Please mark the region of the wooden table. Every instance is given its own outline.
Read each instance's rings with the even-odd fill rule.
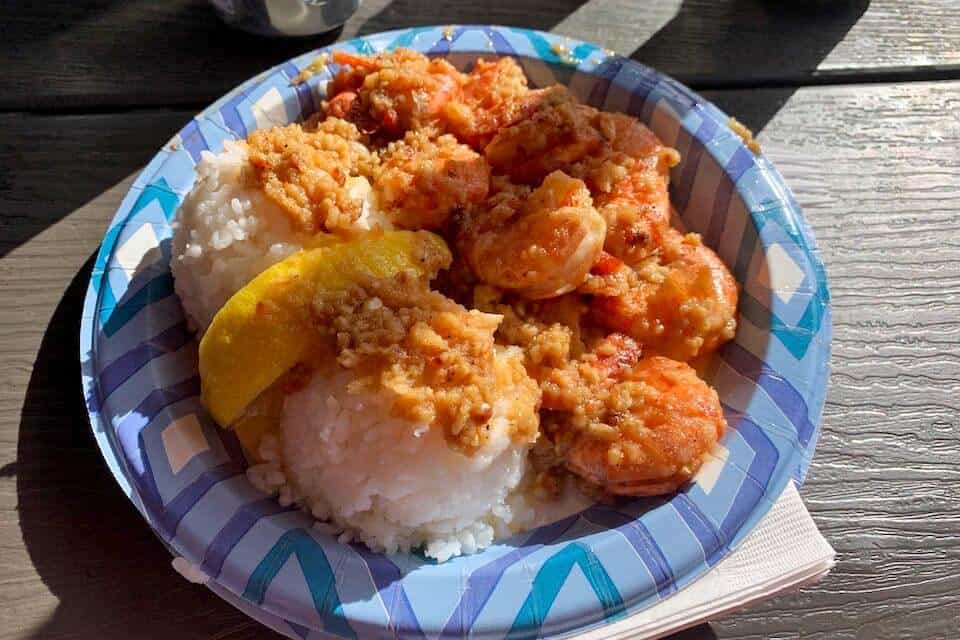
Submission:
[[[484,0],[368,0],[339,37],[417,24],[463,22],[519,24],[592,40],[658,68],[691,85],[759,131],[759,139],[795,191],[814,228],[827,265],[834,304],[833,370],[818,452],[803,493],[816,521],[838,553],[838,564],[825,582],[677,636],[681,638],[954,638],[960,635],[960,151],[960,5],[954,0],[824,0],[796,3],[755,0],[673,0],[642,8],[627,0],[512,0],[491,8]],[[201,1],[43,1],[32,7],[4,3],[0,12],[0,572],[0,638],[74,639],[145,638],[265,638],[271,635],[205,590],[188,584],[171,570],[168,556],[110,478],[90,436],[79,385],[78,330],[81,302],[99,240],[133,174],[195,111],[260,69],[332,39],[262,40],[226,29]]]

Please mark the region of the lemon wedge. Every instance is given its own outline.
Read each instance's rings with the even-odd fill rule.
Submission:
[[[259,396],[230,427],[235,432],[248,460],[254,463],[263,462],[260,452],[260,444],[264,436],[278,431],[283,406],[284,396],[276,386],[272,386]]]
[[[427,279],[449,265],[452,258],[444,240],[428,232],[395,231],[372,237],[301,251],[268,268],[230,298],[216,315],[200,343],[199,362],[202,401],[218,424],[227,428],[240,418],[247,406],[276,380],[316,348],[319,338],[311,323],[311,306],[317,295],[345,290],[369,278],[388,278],[411,269]]]

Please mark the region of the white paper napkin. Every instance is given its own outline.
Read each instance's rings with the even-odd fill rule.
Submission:
[[[637,640],[658,638],[724,615],[769,598],[783,591],[817,581],[827,574],[834,564],[835,552],[819,531],[803,503],[792,481],[768,513],[737,549],[700,579],[661,602],[630,617],[578,636],[576,640]]]

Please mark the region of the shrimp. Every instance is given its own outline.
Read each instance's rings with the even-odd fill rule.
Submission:
[[[486,283],[531,299],[550,298],[572,290],[582,283],[602,249],[607,225],[593,206],[589,192],[583,182],[558,171],[547,176],[541,185],[526,197],[529,190],[498,180],[497,184],[503,190],[488,199],[487,207],[465,216],[459,235],[461,250],[471,268],[478,278]]]
[[[432,139],[422,131],[411,131],[401,140],[389,144],[383,153],[373,186],[380,208],[384,210],[395,226],[408,229],[437,229],[444,225],[453,212],[484,201],[489,190],[490,170],[484,158],[467,146],[460,144],[449,134]]]
[[[639,159],[647,159],[661,152],[665,147],[656,135],[636,118],[627,114],[612,112],[601,112],[598,125],[614,152],[623,153],[631,157]]]
[[[542,429],[553,450],[552,458],[573,473],[613,495],[657,495],[674,491],[693,475],[721,437],[726,426],[718,396],[689,365],[659,356],[645,357],[641,345],[625,334],[612,333],[599,340],[581,357],[537,376],[542,392]]]
[[[555,359],[550,366],[533,369],[531,374],[541,384],[543,409],[566,413],[572,424],[582,428],[586,423],[587,417],[602,412],[604,395],[622,372],[636,364],[642,355],[642,349],[638,343],[626,335],[614,333],[605,337],[577,358],[560,363]]]
[[[629,264],[635,264],[657,251],[662,242],[670,221],[669,170],[679,162],[679,155],[674,149],[664,146],[656,135],[634,117],[616,113],[600,113],[597,124],[606,142],[602,153],[587,158],[571,170],[573,174],[584,179],[595,196],[596,207],[607,222],[606,251]]]
[[[531,185],[538,184],[547,174],[559,169],[568,170],[571,165],[603,149],[604,139],[596,124],[599,113],[596,109],[578,103],[565,87],[555,86],[531,94],[529,99],[533,106],[525,110],[530,112],[528,116],[509,126],[502,128],[484,149],[485,156],[494,169],[507,174],[514,181]]]
[[[446,129],[477,150],[483,150],[500,128],[514,123],[536,106],[538,100],[530,98],[533,93],[528,87],[526,77],[521,67],[513,58],[506,57],[493,61],[479,60],[466,78],[460,98],[448,102],[443,109]]]
[[[531,92],[528,102],[535,102],[535,108],[516,123],[501,129],[483,151],[494,169],[506,173],[515,181],[533,185],[552,170],[561,169],[584,180],[595,197],[596,208],[607,223],[606,251],[630,264],[635,264],[656,251],[669,224],[670,206],[668,190],[669,170],[679,162],[679,153],[663,145],[656,135],[631,115],[600,112],[591,107],[579,104],[566,89],[549,88],[538,92]]]
[[[608,224],[604,247],[606,251],[629,264],[635,264],[654,253],[662,243],[664,234],[669,227],[670,215],[670,206],[666,180],[660,168],[638,163],[626,177],[615,184],[609,192],[598,194],[596,198],[597,209]]]
[[[342,52],[334,52],[333,61],[346,67],[339,71],[329,83],[326,94],[331,97],[325,105],[326,114],[352,120],[366,133],[380,132],[390,137],[398,137],[408,130],[427,126],[436,122],[445,105],[460,94],[465,77],[448,62],[441,59],[431,59],[419,53],[403,49],[370,56],[360,56]]]
[[[613,495],[652,496],[674,492],[694,475],[724,433],[726,425],[717,393],[704,382],[688,364],[656,356],[639,360],[632,366],[620,367],[615,376],[616,381],[603,393],[605,397],[604,410],[592,417],[586,428],[565,433],[564,462],[569,470]]]
[[[660,252],[633,268],[607,256],[598,262],[605,271],[601,275],[594,266],[594,278],[581,288],[581,292],[594,294],[590,315],[596,323],[611,330],[623,332],[640,342],[647,351],[685,362],[699,356],[711,353],[733,337],[736,329],[737,285],[732,275],[716,254],[703,244],[697,234],[682,235],[676,230],[667,228]]]

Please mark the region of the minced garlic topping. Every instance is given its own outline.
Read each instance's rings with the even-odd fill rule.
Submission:
[[[313,307],[321,322],[336,336],[339,365],[358,371],[358,386],[379,390],[392,395],[394,415],[413,422],[442,428],[450,445],[467,454],[477,451],[488,441],[496,403],[509,403],[507,408],[496,413],[508,419],[511,437],[517,442],[533,442],[538,434],[539,389],[523,368],[522,358],[495,357],[494,333],[500,322],[500,316],[466,309],[441,294],[431,291],[423,281],[404,273],[396,279],[369,282],[332,299],[318,299]]]
[[[353,124],[334,118],[328,118],[319,124],[315,130],[306,130],[298,124],[255,131],[248,137],[249,158],[256,178],[269,198],[281,206],[289,216],[295,228],[310,233],[325,232],[351,234],[353,225],[360,216],[363,203],[358,199],[351,198],[344,186],[348,177],[370,174],[377,158],[365,145],[363,136]]]

